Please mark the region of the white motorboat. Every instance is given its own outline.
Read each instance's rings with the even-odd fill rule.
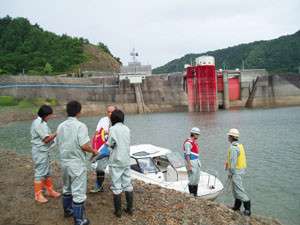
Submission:
[[[181,155],[177,152],[172,152],[171,150],[147,144],[130,146],[131,166],[131,178],[141,180],[147,183],[156,184],[162,187],[179,191],[189,193],[188,186],[188,180],[187,171],[185,165],[185,161]],[[198,195],[200,198],[212,200],[216,199],[223,189],[223,185],[218,178],[218,174],[216,172],[213,174],[207,173],[210,171],[204,172],[201,171],[200,180],[198,187]]]

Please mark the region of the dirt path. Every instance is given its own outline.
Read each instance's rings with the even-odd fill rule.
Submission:
[[[226,206],[192,197],[191,195],[165,189],[155,185],[151,185],[138,181],[133,181],[134,191],[134,215],[131,217],[125,214],[119,219],[113,215],[113,200],[111,192],[109,190],[109,179],[107,178],[104,185],[107,191],[101,193],[93,194],[87,193],[88,198],[85,204],[85,217],[90,219],[91,224],[169,224],[254,224],[277,225],[279,224],[276,220],[263,218],[253,215],[249,217],[242,216],[231,210]],[[35,225],[73,224],[73,218],[64,219],[63,215],[62,202],[61,197],[48,197],[49,202],[43,204],[39,203],[34,200],[34,188],[33,184],[34,176],[34,165],[30,156],[6,150],[0,148],[0,213],[0,224],[11,225]],[[52,170],[55,190],[61,192],[62,188],[62,182],[59,162],[52,162]],[[87,190],[93,189],[95,182],[95,175],[92,171],[88,171],[88,179]],[[123,204],[125,207],[125,197],[123,194],[122,199]]]

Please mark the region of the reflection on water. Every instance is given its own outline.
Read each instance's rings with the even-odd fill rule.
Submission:
[[[126,115],[125,122],[131,131],[131,144],[152,144],[170,149],[182,153],[182,146],[192,127],[197,125],[201,130],[199,142],[202,170],[213,169],[219,171],[220,180],[225,184],[227,179],[227,175],[224,170],[224,165],[229,144],[226,133],[233,127],[239,129],[241,134],[240,141],[245,147],[248,166],[244,180],[244,186],[252,202],[253,213],[265,216],[278,218],[283,224],[299,224],[300,218],[300,174],[298,166],[300,162],[300,107],[293,107],[289,108],[261,109],[223,110],[213,113],[162,113],[142,115]],[[29,132],[32,120],[13,123],[0,127],[0,143],[1,147],[23,153],[31,154],[30,136]],[[94,134],[99,117],[90,117],[79,119],[88,126],[90,137]],[[232,205],[233,199],[230,193],[226,192],[217,201]],[[48,124],[53,133],[64,119],[51,119]],[[57,148],[53,148],[52,153],[53,157],[57,158]]]

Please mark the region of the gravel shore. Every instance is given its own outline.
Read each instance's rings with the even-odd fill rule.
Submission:
[[[281,223],[271,218],[263,218],[255,215],[247,216],[242,216],[238,213],[231,210],[227,206],[213,202],[202,200],[193,196],[175,191],[162,188],[156,185],[147,184],[141,181],[133,180],[134,192],[134,216],[129,216],[124,213],[120,219],[115,217],[113,213],[113,199],[111,191],[109,189],[109,179],[106,175],[105,185],[106,191],[94,194],[88,193],[88,197],[85,203],[85,217],[90,219],[91,224],[174,224],[201,224],[205,225],[210,224],[252,224],[277,225]],[[31,156],[25,155],[0,148],[0,175],[1,179],[0,184],[0,224],[12,225],[13,224],[25,224],[30,225],[37,224],[41,225],[60,224],[73,224],[73,218],[64,219],[63,214],[61,197],[48,197],[49,202],[43,204],[39,203],[34,200],[34,188],[33,184],[34,176],[34,165]],[[61,192],[62,188],[62,181],[59,162],[53,160],[52,165],[53,181],[55,190]],[[94,187],[96,178],[93,171],[88,171],[88,175],[87,192]],[[126,203],[124,193],[121,198],[124,207]]]

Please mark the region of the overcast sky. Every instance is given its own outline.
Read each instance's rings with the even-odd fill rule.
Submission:
[[[125,66],[131,59],[130,53],[134,47],[139,54],[138,60],[143,64],[150,64],[154,68],[165,64],[174,59],[179,58],[189,53],[201,53],[260,40],[269,40],[284,35],[292,34],[300,29],[300,0],[209,0],[205,1],[200,0],[69,0],[0,0],[0,17],[2,18],[8,15],[12,17],[25,17],[33,24],[37,23],[45,30],[53,32],[59,35],[64,34],[74,37],[84,37],[94,44],[101,42],[107,45],[114,56],[119,57]]]

